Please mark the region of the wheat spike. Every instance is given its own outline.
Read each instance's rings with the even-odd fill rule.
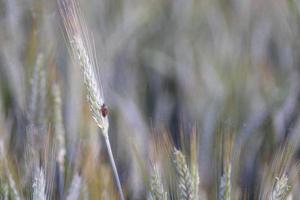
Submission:
[[[4,168],[5,173],[7,177],[9,186],[13,193],[14,197],[16,200],[20,200],[21,198],[18,191],[16,187],[16,182],[14,180],[9,168],[8,163],[6,156],[6,148],[5,150],[3,140],[0,140],[0,161],[3,162]]]
[[[46,200],[47,198],[46,194],[45,193],[46,189],[46,185],[45,176],[43,168],[37,167],[39,168],[36,168],[34,176],[33,189],[33,200]]]
[[[220,182],[219,195],[219,199],[222,200],[230,200],[231,198],[231,164],[227,164],[229,165],[227,166],[225,172],[222,176]]]
[[[46,74],[46,70],[44,66],[43,67],[43,62],[42,57],[40,62],[41,62],[39,69],[39,72],[38,77],[39,75],[38,92],[38,106],[37,108],[38,112],[36,113],[38,118],[37,120],[37,124],[40,129],[41,129],[40,133],[45,133],[46,123],[45,115],[46,111],[46,96],[47,92],[46,78],[47,80]]]
[[[68,39],[69,39],[70,43],[71,50],[73,55],[79,62],[84,79],[84,83],[86,87],[87,91],[87,97],[92,115],[96,123],[101,129],[103,134],[107,136],[108,132],[109,124],[107,116],[103,116],[101,112],[101,107],[104,103],[104,99],[102,90],[99,78],[97,75],[96,70],[97,65],[96,59],[93,54],[94,54],[93,49],[90,42],[87,29],[85,27],[83,20],[80,15],[80,11],[76,1],[68,0],[70,1],[64,0],[66,1],[59,1],[60,11],[63,21]]]
[[[104,103],[104,99],[100,91],[92,64],[91,63],[85,47],[84,48],[83,42],[81,38],[77,36],[75,36],[73,41],[76,52],[80,62],[81,68],[83,72],[84,78],[84,82],[86,86],[87,90],[87,98],[90,104],[90,108],[94,119],[102,131],[103,134],[108,134],[108,129],[109,125],[108,121],[107,116],[103,116],[101,112],[101,107]]]
[[[69,189],[68,194],[66,198],[66,200],[77,200],[79,198],[81,186],[82,185],[82,181],[81,177],[77,174],[75,174],[73,178]]]
[[[62,188],[64,187],[65,161],[66,152],[65,139],[65,131],[63,122],[62,111],[61,93],[60,90],[59,85],[55,84],[54,85],[52,89],[53,89],[54,111],[53,122],[54,120],[54,139],[57,146],[55,150],[56,156],[56,161],[58,165],[58,183],[61,187]],[[63,189],[61,189],[60,194],[60,196],[64,195],[62,193]]]
[[[118,174],[111,147],[108,135],[109,122],[108,119],[107,114],[103,114],[102,109],[104,105],[104,99],[99,77],[95,76],[97,75],[96,71],[97,63],[94,54],[91,41],[89,39],[89,35],[82,18],[76,0],[58,0],[60,14],[61,14],[65,28],[67,36],[68,37],[73,55],[78,59],[81,69],[83,73],[84,81],[87,91],[87,98],[89,103],[92,116],[104,136],[110,160],[112,166],[120,196],[121,200],[125,199],[123,193],[121,186],[120,179]]]
[[[56,141],[58,146],[58,150],[57,154],[56,159],[59,165],[59,168],[62,173],[64,172],[64,164],[66,151],[65,144],[65,134],[62,117],[62,110],[61,95],[59,86],[55,84],[53,87],[54,105],[54,125],[55,139]]]
[[[180,197],[181,200],[193,200],[194,198],[194,192],[193,183],[190,171],[187,165],[186,160],[184,156],[181,152],[176,149],[174,151],[174,161],[178,178],[179,184],[178,182],[179,187]]]
[[[286,175],[282,175],[280,178],[276,177],[276,182],[274,187],[272,193],[270,200],[286,200],[290,191],[290,186],[288,184],[288,177]]]
[[[38,91],[39,93],[38,87],[40,83],[40,77],[39,75],[42,67],[43,59],[43,54],[39,54],[37,57],[35,66],[34,67],[33,71],[33,75],[31,79],[31,89],[29,99],[28,112],[28,118],[30,122],[30,123],[34,123],[36,115],[36,112],[38,100]]]
[[[167,192],[164,192],[164,188],[162,183],[160,174],[158,169],[155,165],[152,173],[150,185],[151,189],[151,196],[152,200],[167,200]]]
[[[199,191],[200,179],[199,175],[198,168],[194,163],[192,166],[192,176],[193,184],[194,192],[194,196],[196,200],[200,199]]]
[[[7,170],[6,174],[7,172],[7,174],[9,185],[13,192],[14,198],[17,200],[21,200],[21,198],[18,191],[16,187],[16,184],[13,178],[11,173],[10,173],[8,169]]]
[[[8,186],[9,185],[5,184],[3,186],[3,195],[2,193],[3,200],[8,200],[9,198],[9,191]]]

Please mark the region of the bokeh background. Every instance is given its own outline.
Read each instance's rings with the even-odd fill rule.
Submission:
[[[106,102],[109,108],[110,129],[109,134],[122,183],[129,199],[145,199],[147,195],[147,186],[144,176],[151,164],[154,143],[153,138],[159,138],[166,133],[176,148],[184,149],[182,140],[189,137],[192,132],[196,130],[197,138],[199,171],[202,188],[210,199],[216,199],[218,180],[222,171],[222,160],[219,152],[222,147],[221,138],[231,138],[231,157],[234,163],[234,199],[259,199],[264,172],[274,168],[273,161],[280,159],[276,152],[287,142],[294,142],[292,160],[297,162],[298,142],[300,131],[300,2],[296,0],[88,0],[79,3],[88,30],[92,33]],[[28,135],[37,134],[44,135],[49,146],[53,145],[53,85],[58,85],[61,91],[62,115],[66,146],[65,188],[69,187],[73,174],[80,170],[85,178],[85,187],[89,192],[89,199],[116,199],[117,195],[104,142],[91,117],[85,96],[85,92],[79,66],[70,56],[59,13],[55,0],[0,0],[0,92],[1,112],[0,135],[11,164],[12,174],[26,198],[26,179],[23,172],[32,169],[27,167],[31,157],[24,154],[26,147],[32,145],[28,140]],[[44,164],[49,168],[46,174],[52,181],[51,194],[57,197],[65,191],[60,191],[53,173],[55,157],[47,151],[47,156],[41,156]],[[297,198],[299,187],[297,183],[299,178],[296,172],[293,192]],[[285,172],[292,170],[285,166]],[[45,146],[37,148],[43,150]],[[38,144],[43,142],[33,141]]]

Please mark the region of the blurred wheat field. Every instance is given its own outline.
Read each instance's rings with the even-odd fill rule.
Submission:
[[[18,200],[27,199],[40,200],[61,199],[72,200],[101,199],[106,200],[122,199],[122,192],[125,199],[142,200],[241,200],[295,200],[300,199],[299,168],[300,116],[300,2],[295,0],[70,0],[0,0],[0,200]]]

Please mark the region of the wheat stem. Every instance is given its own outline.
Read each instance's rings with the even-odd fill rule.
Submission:
[[[120,199],[123,200],[124,200],[124,197],[120,181],[116,166],[114,159],[114,158],[111,147],[109,139],[108,134],[104,134],[104,136],[108,152],[110,160],[113,170],[113,171],[117,185],[118,190],[120,194]]]

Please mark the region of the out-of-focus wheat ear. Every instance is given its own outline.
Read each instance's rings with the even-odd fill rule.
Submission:
[[[198,145],[197,131],[195,127],[192,130],[190,138],[190,149],[191,167],[191,173],[193,182],[194,192],[194,198],[197,200],[206,200],[206,193],[200,187],[199,165],[198,162]]]
[[[89,199],[88,186],[86,182],[84,180],[83,187],[83,192],[82,199],[84,200],[88,200]]]
[[[37,123],[41,133],[44,134],[46,133],[46,121],[45,117],[46,109],[46,89],[47,91],[46,84],[46,70],[43,64],[44,64],[42,60],[41,63],[39,67],[39,82],[38,87],[39,85],[38,92],[39,92],[38,99],[38,106],[37,119]]]
[[[46,183],[44,171],[42,167],[37,167],[34,174],[34,179],[32,187],[33,189],[33,195],[32,199],[35,200],[45,200],[47,199],[46,190]]]
[[[193,182],[194,194],[194,199],[197,200],[207,200],[207,195],[205,191],[200,187],[200,178],[199,174],[198,165],[194,165],[193,163],[192,167],[191,172]]]
[[[62,111],[62,107],[61,94],[60,89],[58,84],[54,84],[53,87],[54,108],[54,114],[53,118],[54,124],[54,130],[56,146],[57,147],[56,152],[56,162],[58,163],[59,171],[59,181],[60,187],[63,187],[64,183],[64,175],[65,157],[66,153],[65,140],[65,132],[63,120]]]
[[[1,130],[3,127],[2,127],[4,124],[4,111],[3,107],[4,107],[2,100],[2,96],[0,92],[0,126]],[[2,135],[0,135],[1,139],[0,137],[1,141],[3,139],[2,136]]]
[[[167,200],[167,192],[164,191],[163,182],[162,184],[161,176],[159,170],[157,166],[154,166],[154,167],[151,178],[150,182],[151,196],[152,200]]]
[[[82,184],[82,179],[80,175],[76,173],[73,178],[70,186],[68,192],[66,199],[67,200],[77,200],[79,198]]]
[[[7,184],[5,184],[7,183],[3,184],[1,190],[2,190],[0,195],[1,195],[2,198],[3,196],[3,200],[8,200],[9,198],[9,189]]]
[[[293,200],[293,196],[291,192],[287,197],[286,200]]]
[[[193,200],[194,198],[194,189],[193,182],[190,171],[187,165],[187,163],[185,157],[180,151],[175,148],[173,153],[174,157],[174,161],[177,174],[177,178],[179,187],[180,199],[183,200]]]
[[[29,102],[27,111],[28,113],[28,118],[30,123],[34,123],[37,106],[38,97],[39,77],[39,71],[40,71],[43,60],[43,54],[39,54],[37,57],[35,65],[33,71],[33,73],[30,84],[31,84],[31,88],[30,95],[28,98],[28,102]]]
[[[12,175],[11,174],[9,170],[6,155],[5,142],[6,140],[5,133],[6,135],[5,128],[4,116],[3,111],[4,113],[2,101],[2,97],[0,94],[0,130],[1,128],[0,135],[0,158],[1,170],[4,170],[1,172],[1,176],[3,172],[4,176],[5,175],[8,181],[5,184],[1,183],[2,191],[1,191],[3,195],[3,199],[8,199],[10,188],[13,193],[14,197],[16,200],[20,200],[21,199],[18,192],[16,188],[16,185]]]
[[[3,141],[0,141],[0,161],[3,162],[4,171],[6,176],[7,177],[9,186],[13,193],[14,199],[17,200],[21,200],[20,195],[17,189],[16,184],[14,180],[12,175],[8,166],[8,162],[6,156],[6,152],[4,146]]]
[[[56,161],[58,162],[60,171],[63,172],[64,172],[64,165],[66,152],[65,143],[65,132],[63,122],[62,113],[62,109],[61,94],[59,86],[56,84],[55,83],[53,87],[54,107],[54,126],[55,138],[57,149]]]
[[[21,200],[21,198],[18,191],[16,187],[16,184],[14,180],[12,175],[8,169],[7,168],[6,173],[8,179],[9,185],[11,189],[13,192],[14,198],[17,200]]]
[[[231,165],[230,163],[225,167],[225,171],[220,180],[219,193],[219,200],[230,200],[231,198]]]
[[[271,195],[270,200],[286,200],[290,191],[291,186],[289,186],[288,182],[288,178],[285,174],[280,177],[281,178],[277,177],[275,179],[276,181]]]
[[[199,191],[200,179],[197,165],[193,163],[192,166],[191,173],[193,182],[194,194],[195,199],[198,200],[199,198]]]

